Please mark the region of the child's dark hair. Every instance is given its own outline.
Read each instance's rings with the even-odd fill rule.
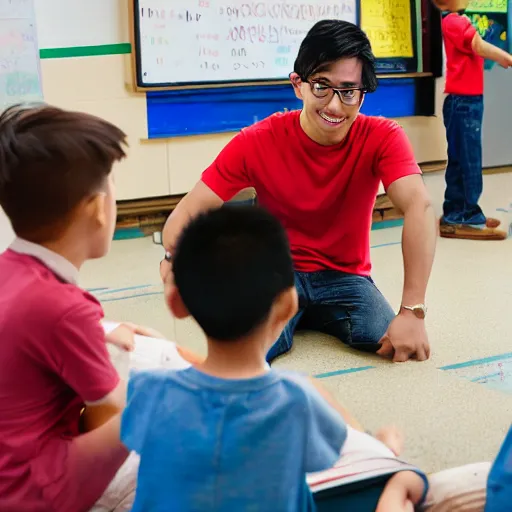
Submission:
[[[126,156],[122,145],[126,143],[126,136],[124,132],[109,122],[85,113],[71,112],[50,106],[23,107],[18,105],[8,109],[0,115],[0,204],[9,218],[16,234],[33,242],[42,243],[58,235],[59,228],[80,202],[100,190],[111,171],[114,162]]]
[[[302,42],[294,66],[294,71],[303,81],[307,80],[313,75],[324,70],[332,63],[342,58],[358,58],[362,64],[362,85],[366,92],[374,92],[377,87],[377,79],[375,69],[375,60],[368,37],[359,27],[349,22],[340,20],[323,20],[316,23],[310,30]]]
[[[225,206],[220,209],[210,211],[192,220],[181,235],[173,260],[173,270],[175,282],[187,310],[198,323],[208,337],[221,341],[231,341],[250,334],[265,321],[276,298],[284,291],[294,286],[294,272],[287,237],[280,223],[271,214],[257,207],[243,206]]]

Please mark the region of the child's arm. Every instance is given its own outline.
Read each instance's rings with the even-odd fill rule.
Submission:
[[[512,55],[501,49],[483,40],[477,32],[472,40],[472,48],[475,53],[482,57],[493,61],[505,68],[512,67]]]
[[[387,483],[379,500],[376,512],[414,512],[415,505],[419,504],[425,490],[425,482],[420,475],[412,471],[403,471],[394,475]]]
[[[82,429],[85,433],[96,429],[108,422],[110,420],[117,414],[121,413],[126,404],[126,383],[121,380],[116,389],[99,402],[95,403],[87,404],[82,416]]]
[[[346,424],[358,431],[364,432],[362,425],[353,417],[351,413],[346,409],[336,400],[332,396],[323,386],[321,386],[317,379],[311,378],[309,379],[313,385],[328,404],[338,412],[344,420]]]
[[[105,331],[105,336],[106,342],[116,346],[121,349],[127,351],[133,351],[135,344],[135,335],[139,335],[159,339],[165,339],[165,336],[159,332],[151,328],[142,326],[128,322],[123,322],[118,324],[110,322],[101,322]]]

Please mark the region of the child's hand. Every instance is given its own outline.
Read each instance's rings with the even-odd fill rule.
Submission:
[[[507,53],[499,63],[503,68],[507,69],[510,67],[512,67],[512,55],[508,54]]]
[[[403,471],[393,475],[386,485],[382,493],[377,506],[376,512],[414,512],[415,506],[420,501],[425,488],[425,483],[422,477],[416,473],[411,471]]]
[[[126,322],[121,325],[125,325],[132,330],[134,334],[148,337],[152,338],[163,339],[167,339],[167,337],[162,334],[158,331],[149,327],[146,327],[131,323]]]
[[[149,337],[151,338],[166,339],[164,335],[153,329],[148,327],[144,327],[128,322],[122,323],[115,329],[106,335],[106,342],[112,344],[125,351],[133,351],[135,347],[135,335],[139,335]]]
[[[396,456],[400,455],[403,449],[404,445],[404,437],[401,431],[396,427],[394,426],[382,427],[375,435],[376,440],[377,439],[387,446]]]
[[[111,344],[125,351],[133,351],[134,349],[135,339],[134,341],[135,332],[134,328],[129,324],[122,323],[116,328],[112,331],[106,335],[106,342]]]

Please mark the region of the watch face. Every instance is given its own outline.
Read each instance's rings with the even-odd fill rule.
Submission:
[[[414,308],[414,313],[416,317],[420,319],[424,319],[426,315],[425,313],[426,313],[424,308],[419,306]]]

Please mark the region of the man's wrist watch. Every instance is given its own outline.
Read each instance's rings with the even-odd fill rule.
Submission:
[[[415,304],[417,305],[409,306],[403,305],[402,304],[401,309],[411,311],[416,317],[420,319],[424,319],[426,317],[427,309],[425,305],[423,304]]]

